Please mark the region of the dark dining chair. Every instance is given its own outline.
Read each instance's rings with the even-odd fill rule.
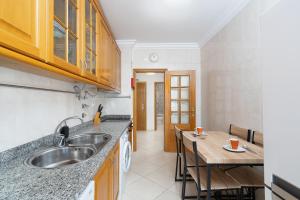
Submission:
[[[263,133],[258,131],[254,131],[253,134],[252,139],[252,143],[259,146],[263,147]]]
[[[186,177],[187,171],[191,175],[195,182],[197,190],[197,194],[196,198],[199,200],[205,197],[205,193],[207,190],[207,166],[200,166],[200,158],[198,155],[197,142],[184,137],[181,132],[183,144],[182,148],[184,165],[183,173],[182,196],[182,200],[187,199],[193,198],[195,196],[186,196]],[[214,193],[213,197],[217,198],[221,198],[222,191],[235,191],[236,196],[237,200],[239,198],[240,184],[228,175],[222,170],[214,166],[211,170],[211,191]]]
[[[244,167],[240,167],[227,170],[226,173],[234,179],[241,184],[242,190],[242,198],[246,197],[245,196],[249,197],[246,199],[250,199],[255,200],[255,190],[264,188],[264,179],[263,170],[260,170],[254,167],[246,166],[242,166]],[[263,147],[263,135],[261,132],[255,131],[253,133],[252,139],[252,143],[259,146]],[[246,195],[245,194],[246,191]]]
[[[245,140],[249,142],[250,142],[251,132],[252,132],[251,129],[247,129],[236,126],[237,125],[230,124],[229,133],[231,135],[233,135]]]
[[[175,176],[175,181],[182,181],[183,179],[182,165],[183,163],[182,146],[182,130],[176,126],[174,127],[175,131],[176,149],[176,159]],[[193,181],[193,179],[187,179],[187,181]],[[187,176],[190,177],[190,175]]]

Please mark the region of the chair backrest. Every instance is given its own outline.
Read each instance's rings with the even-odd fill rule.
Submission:
[[[263,133],[258,131],[255,131],[253,132],[252,143],[257,145],[263,147]]]
[[[243,128],[233,125],[234,124],[230,124],[229,134],[240,137],[241,138],[249,142],[250,142],[250,139],[251,131],[252,130]]]
[[[175,131],[175,135],[176,145],[177,156],[179,156],[179,153],[182,153],[182,130],[180,129],[176,126],[174,127]]]
[[[176,126],[174,127],[175,131],[175,135],[178,140],[182,140],[182,138],[181,133],[183,131]]]
[[[183,151],[183,158],[185,167],[195,167],[196,169],[197,180],[195,180],[198,184],[201,191],[200,176],[200,159],[198,156],[197,144],[195,140],[193,140],[193,141],[187,138],[181,133],[182,137]]]

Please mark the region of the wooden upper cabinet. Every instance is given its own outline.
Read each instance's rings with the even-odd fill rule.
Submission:
[[[83,34],[82,34],[84,38],[83,43],[82,53],[83,57],[83,65],[82,72],[83,76],[84,76],[90,79],[97,81],[97,72],[98,74],[97,66],[99,65],[99,61],[98,57],[99,55],[98,46],[101,45],[100,39],[99,37],[100,25],[99,23],[100,15],[96,7],[96,6],[92,0],[83,0],[84,4],[84,5],[81,6],[84,7],[84,10],[82,22],[82,28]]]
[[[81,65],[80,60],[80,50],[81,46],[80,41],[81,38],[80,31],[80,0],[48,0],[48,8],[49,12],[48,19],[48,30],[47,28],[48,36],[48,40],[47,60],[56,66],[65,70],[76,74],[80,74],[81,70],[80,69]]]
[[[0,45],[15,51],[31,57],[41,60],[45,60],[45,54],[46,46],[45,41],[46,35],[45,30],[46,26],[45,21],[46,6],[45,1],[35,0],[0,0]]]
[[[98,81],[102,84],[108,86],[112,86],[112,72],[113,74],[112,65],[112,41],[109,30],[108,29],[104,21],[102,19],[101,21],[101,44],[100,48],[101,56],[101,61],[99,71]]]
[[[37,66],[47,70],[52,71],[69,78],[94,84],[105,89],[119,91],[120,89],[120,52],[114,40],[114,38],[103,14],[100,4],[97,0],[0,0],[0,44],[1,50],[0,54],[6,55]],[[26,55],[21,57],[20,55]]]
[[[116,82],[116,89],[119,91],[121,91],[121,53],[119,49],[117,47],[116,54],[116,75],[117,73],[116,77],[117,75]]]
[[[120,87],[121,79],[120,81],[121,76],[120,59],[120,52],[116,44],[116,43],[113,42],[112,59],[113,74],[112,81],[112,86],[116,91],[120,91]]]

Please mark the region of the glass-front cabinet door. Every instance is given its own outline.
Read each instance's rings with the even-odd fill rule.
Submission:
[[[96,80],[97,70],[97,58],[98,54],[97,47],[98,34],[99,30],[98,23],[99,14],[92,0],[84,0],[84,18],[83,23],[84,21],[83,27],[84,25],[83,32],[84,37],[83,48],[83,75],[91,79]]]
[[[48,34],[50,38],[48,38],[49,45],[48,54],[48,61],[60,68],[78,74],[80,73],[80,58],[79,51],[80,47],[79,18],[79,0],[49,0],[49,6],[50,10],[49,14],[49,27]]]

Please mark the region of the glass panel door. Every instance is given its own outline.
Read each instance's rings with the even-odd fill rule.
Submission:
[[[176,147],[174,140],[175,141],[174,127],[176,126],[183,130],[194,130],[195,126],[195,71],[167,71],[165,75],[165,147],[165,151],[175,151]]]
[[[189,103],[189,80],[190,80],[189,76],[185,75],[179,75],[175,74],[177,75],[171,75],[171,110],[172,114],[171,121],[172,124],[189,124],[189,110],[190,112]]]

